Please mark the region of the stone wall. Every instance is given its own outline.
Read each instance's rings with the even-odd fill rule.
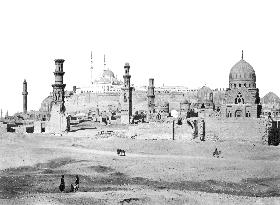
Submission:
[[[216,118],[205,118],[205,134],[206,132],[205,140],[223,140],[232,141],[230,140],[239,141],[264,142],[263,141],[263,140],[267,135],[267,125],[268,121],[266,119],[258,118],[254,119],[246,118],[248,119],[236,118],[230,118],[226,119]]]
[[[74,112],[87,110],[92,109],[96,109],[97,105],[101,112],[103,110],[108,110],[108,107],[111,107],[113,109],[120,109],[120,105],[119,101],[120,97],[120,93],[93,93],[87,92],[89,93],[84,93],[71,95],[65,98],[65,104],[67,112]],[[155,104],[161,104],[165,102],[169,102],[170,110],[175,110],[179,111],[180,107],[180,102],[187,100],[190,102],[196,102],[201,98],[194,92],[188,92],[184,93],[178,92],[165,93],[161,92],[155,92]],[[133,91],[133,96],[132,100],[133,108],[133,114],[135,111],[144,110],[146,111],[148,106],[147,95],[147,91]],[[221,104],[224,99],[224,95],[225,91],[221,89],[221,91],[213,91],[214,97],[214,103]],[[50,109],[51,98],[47,98],[42,102],[40,110],[45,111],[49,111]]]
[[[172,139],[173,127],[172,121],[168,122],[162,123],[152,123],[154,122],[148,123],[139,124],[136,126],[129,126],[129,130],[126,132],[128,136],[136,136],[137,139],[146,139],[155,140],[166,139],[170,140]],[[193,131],[191,127],[187,124],[179,125],[175,124],[175,140],[189,140],[193,139]]]

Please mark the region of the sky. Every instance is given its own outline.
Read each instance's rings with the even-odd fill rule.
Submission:
[[[38,110],[43,99],[47,97],[52,90],[51,86],[54,82],[54,59],[61,58],[65,59],[64,65],[66,89],[71,90],[74,85],[79,86],[90,84],[90,54],[92,50],[93,57],[94,77],[98,77],[103,68],[103,55],[106,54],[107,65],[118,77],[122,78],[125,63],[129,62],[131,66],[131,80],[133,85],[148,85],[148,78],[155,78],[155,86],[168,85],[186,86],[192,90],[206,85],[213,89],[228,87],[228,78],[231,67],[241,59],[241,50],[244,50],[244,59],[252,65],[256,73],[258,86],[261,97],[270,91],[280,96],[279,78],[280,74],[280,22],[279,1],[239,0],[198,0],[194,1],[184,0],[104,0],[100,1],[90,0],[73,1],[69,0],[50,0],[46,1],[30,0],[0,1],[0,106],[5,114],[7,110],[12,114],[22,110],[22,83],[25,78],[28,84],[28,110]]]

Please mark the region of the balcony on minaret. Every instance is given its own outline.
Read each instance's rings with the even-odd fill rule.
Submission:
[[[25,79],[24,78],[23,86],[23,90],[22,95],[28,95],[27,88],[27,83]]]

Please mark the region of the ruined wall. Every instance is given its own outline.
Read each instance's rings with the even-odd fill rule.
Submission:
[[[164,123],[149,123],[139,124],[136,126],[130,126],[128,131],[125,133],[130,136],[137,136],[134,138],[139,139],[144,139],[157,140],[166,139],[170,140],[172,139],[172,135],[173,129],[172,121]],[[179,125],[175,124],[175,140],[189,140],[193,139],[193,131],[191,127],[187,124]]]
[[[68,126],[67,117],[65,114],[66,113],[61,112],[61,110],[60,105],[55,105],[55,103],[52,107],[51,115],[50,120],[46,122],[46,133],[61,133],[67,131]]]
[[[246,141],[259,142],[263,142],[263,140],[267,135],[267,120],[265,119],[260,118],[252,119],[246,118],[248,119],[236,118],[231,119],[213,118],[205,118],[205,134],[206,132],[205,140],[225,140],[232,141],[230,140],[239,141]]]

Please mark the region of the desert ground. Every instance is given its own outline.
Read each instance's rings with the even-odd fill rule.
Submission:
[[[159,132],[158,138],[150,137],[148,131],[144,137],[126,135],[126,127],[113,125],[105,126],[85,123],[71,128],[71,132],[60,135],[0,133],[0,204],[110,204],[246,204],[280,204],[280,156],[279,147],[265,145],[248,141],[224,140],[220,139],[216,141],[211,140],[201,141],[188,138],[184,140],[161,138],[159,129],[152,132]],[[75,175],[80,175],[80,189],[76,192],[70,192],[70,185],[75,182]],[[65,175],[66,190],[62,193],[58,190],[61,174]],[[126,156],[118,156],[116,152],[118,148],[126,150]],[[221,151],[221,156],[218,158],[211,155],[216,148]],[[108,130],[113,130],[113,133],[106,134]],[[99,132],[105,131],[105,135]]]

